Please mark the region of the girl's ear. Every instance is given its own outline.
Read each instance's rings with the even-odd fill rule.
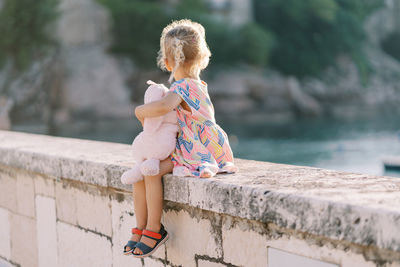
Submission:
[[[169,62],[167,57],[166,59],[165,57],[165,65],[168,71],[172,71],[172,67],[171,67]]]

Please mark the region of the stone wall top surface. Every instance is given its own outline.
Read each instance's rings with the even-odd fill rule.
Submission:
[[[235,161],[240,170],[235,174],[220,174],[211,178],[175,177],[170,174],[163,177],[165,199],[203,209],[267,223],[273,223],[282,227],[322,236],[337,240],[343,240],[362,245],[369,245],[400,252],[400,178],[377,176],[336,171],[316,168],[237,159]],[[45,174],[55,179],[64,178],[97,185],[130,191],[132,187],[123,185],[119,181],[120,175],[132,165],[130,145],[57,137],[8,131],[0,131],[0,164]]]

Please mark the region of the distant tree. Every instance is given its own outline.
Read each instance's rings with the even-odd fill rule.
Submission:
[[[154,68],[159,46],[159,38],[163,27],[174,19],[188,18],[200,22],[206,28],[207,40],[212,52],[211,65],[230,65],[241,62],[259,66],[268,66],[284,73],[300,77],[307,75],[318,75],[325,67],[334,65],[338,55],[344,53],[353,57],[361,72],[367,72],[368,68],[366,60],[361,48],[365,35],[363,28],[364,19],[373,10],[382,4],[382,0],[267,0],[254,0],[255,22],[235,27],[226,22],[217,20],[211,15],[205,0],[197,0],[177,1],[176,5],[164,1],[124,0],[97,0],[110,10],[112,15],[114,24],[113,31],[114,37],[113,52],[130,56],[140,68]]]
[[[276,44],[271,57],[271,66],[285,73],[298,76],[311,75],[316,75],[327,66],[334,65],[337,56],[342,53],[350,54],[360,65],[365,63],[361,50],[361,43],[365,36],[363,28],[363,21],[370,12],[382,4],[382,0],[284,0],[254,0],[255,20],[265,29],[275,34]]]
[[[202,0],[190,0],[180,1],[175,5],[167,4],[163,1],[123,0],[97,0],[102,4],[108,8],[111,12],[114,24],[113,28],[114,42],[111,51],[114,53],[126,55],[132,58],[136,64],[143,68],[154,68],[159,47],[159,39],[163,28],[173,20],[188,18],[200,23],[206,28],[206,37],[212,53],[211,64],[229,64],[241,62],[263,66],[267,65],[269,53],[273,43],[273,35],[258,25],[250,23],[239,27],[233,27],[227,22],[218,21],[210,14],[206,1]]]
[[[58,0],[40,0],[36,1],[28,0],[4,0],[0,13],[0,31],[1,35],[0,42],[0,66],[4,63],[6,59],[11,59],[16,70],[21,70],[28,67],[34,57],[39,56],[45,52],[46,47],[54,42],[49,33],[49,27],[57,15],[57,10]]]

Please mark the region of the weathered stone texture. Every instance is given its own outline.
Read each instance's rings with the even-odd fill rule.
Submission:
[[[227,265],[219,263],[209,261],[205,260],[199,260],[198,263],[198,267],[226,267]]]
[[[34,185],[32,177],[28,174],[24,172],[20,172],[18,176],[17,177],[17,188],[16,192],[17,196],[17,212],[24,215],[32,217],[35,217],[35,212],[34,189]]]
[[[11,260],[16,263],[20,264],[22,266],[37,267],[38,265],[37,235],[36,234],[36,223],[34,218],[16,214],[11,214],[10,226],[11,230]]]
[[[112,235],[111,222],[111,210],[108,196],[104,196],[98,195],[93,194],[79,190],[75,190],[76,203],[77,207],[77,217],[78,225],[83,227],[105,235],[110,236]]]
[[[2,258],[9,259],[11,258],[11,245],[10,232],[9,211],[5,209],[1,208],[0,209],[0,228],[1,226],[0,233],[0,255]]]
[[[55,198],[55,180],[48,177],[46,178],[41,175],[34,175],[33,177],[35,188],[35,194],[37,195],[41,195]]]
[[[4,260],[1,258],[0,259],[0,266],[3,267],[17,267],[17,266],[13,264],[8,261]]]
[[[0,188],[1,192],[0,197],[0,206],[1,206],[10,210],[11,211],[17,211],[17,193],[16,195],[17,189],[17,181],[15,177],[10,174],[9,168],[5,168],[4,166],[0,166]]]
[[[400,233],[398,226],[400,222],[400,180],[389,177],[375,176],[342,172],[306,167],[236,159],[240,171],[235,174],[223,174],[207,179],[188,177],[181,178],[168,175],[163,176],[164,196],[164,210],[162,221],[169,233],[169,240],[150,258],[145,261],[122,255],[123,247],[130,238],[130,229],[136,225],[131,187],[119,184],[119,175],[130,166],[130,145],[125,145],[0,131],[0,222],[3,229],[7,229],[5,218],[9,218],[9,235],[1,233],[0,256],[5,259],[10,255],[10,263],[23,266],[37,266],[43,256],[42,251],[54,241],[56,224],[58,266],[141,266],[144,261],[145,265],[186,266],[264,266],[267,259],[267,246],[295,254],[337,264],[342,267],[373,266],[400,266]],[[52,233],[42,239],[42,232],[53,227]],[[11,243],[8,250],[7,237]]]
[[[114,266],[136,266],[142,266],[140,259],[136,259],[132,257],[123,254],[123,248],[131,236],[131,228],[136,226],[136,220],[135,216],[133,212],[132,198],[128,196],[128,193],[125,193],[123,198],[119,202],[116,198],[111,200],[111,207],[112,229],[113,229],[112,238],[113,248],[112,246],[113,262]]]
[[[59,253],[58,262],[59,267],[83,266],[112,267],[112,248],[111,240],[105,237],[71,225],[61,222],[57,222],[58,244],[58,249]]]
[[[376,266],[375,262],[366,260],[362,254],[353,253],[348,247],[335,246],[332,244],[326,243],[324,244],[312,242],[292,236],[283,235],[281,238],[274,239],[270,239],[266,242],[266,246],[274,248],[297,255],[301,255],[309,258],[331,263],[336,264],[342,267],[369,267]]]
[[[164,263],[158,260],[150,258],[145,258],[144,261],[144,266],[147,267],[164,267]]]
[[[301,256],[293,253],[289,253],[278,249],[272,248],[268,248],[268,260],[267,265],[271,267],[278,266],[303,266],[312,267],[341,267],[337,264],[318,260],[308,257]]]
[[[241,229],[237,226],[229,229],[229,225],[224,224],[225,220],[223,220],[222,233],[222,241],[225,261],[238,266],[261,266],[266,265],[267,259],[267,248],[266,237],[258,233],[248,229]],[[242,255],[246,255],[245,257]]]
[[[164,176],[165,190],[165,199],[180,203],[187,203],[198,208],[264,222],[273,222],[280,226],[307,232],[340,240],[345,240],[367,245],[373,244],[383,248],[390,248],[400,251],[400,231],[389,231],[384,233],[379,230],[383,224],[388,229],[395,229],[400,221],[400,197],[397,193],[400,189],[400,180],[391,178],[342,172],[313,168],[263,162],[236,160],[240,169],[239,173],[227,175],[221,175],[208,179],[199,179],[187,177],[185,182],[181,182],[179,178],[168,175]],[[174,184],[178,184],[179,190],[172,188]]]
[[[216,239],[209,233],[213,233],[212,225],[209,220],[192,218],[186,211],[179,211],[179,212],[171,210],[172,211],[166,211],[164,215],[165,226],[170,236],[169,240],[165,243],[167,251],[167,259],[172,263],[176,265],[189,266],[195,266],[194,258],[195,254],[206,255],[213,257],[221,257],[221,251],[220,244],[217,244]]]
[[[98,185],[107,186],[109,181],[116,178],[132,165],[130,145],[103,142],[100,150],[98,141],[92,141],[86,140],[81,143],[76,143],[77,139],[46,136],[16,132],[0,131],[0,164],[1,164],[60,178],[62,177]]]
[[[62,221],[70,223],[76,225],[77,223],[77,206],[76,202],[75,189],[61,182],[57,182],[55,187],[56,195],[56,202],[57,218]]]

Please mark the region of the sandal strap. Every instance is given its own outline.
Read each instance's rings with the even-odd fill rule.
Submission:
[[[144,229],[142,232],[142,234],[155,240],[158,240],[162,238],[162,235],[159,233],[151,231]]]
[[[141,250],[143,254],[141,255],[144,255],[152,251],[153,249],[153,248],[148,246],[142,242],[138,242],[135,246],[135,247],[140,249]],[[140,255],[139,254],[135,254],[132,250],[132,254],[136,255]],[[154,246],[155,247],[157,244]]]
[[[127,252],[126,248],[129,247],[130,247],[130,250],[129,251],[133,249],[137,243],[136,241],[129,240],[125,246],[124,247],[124,252]]]
[[[134,234],[142,235],[142,230],[139,229],[135,227],[136,228],[132,228],[131,231],[131,233]]]

